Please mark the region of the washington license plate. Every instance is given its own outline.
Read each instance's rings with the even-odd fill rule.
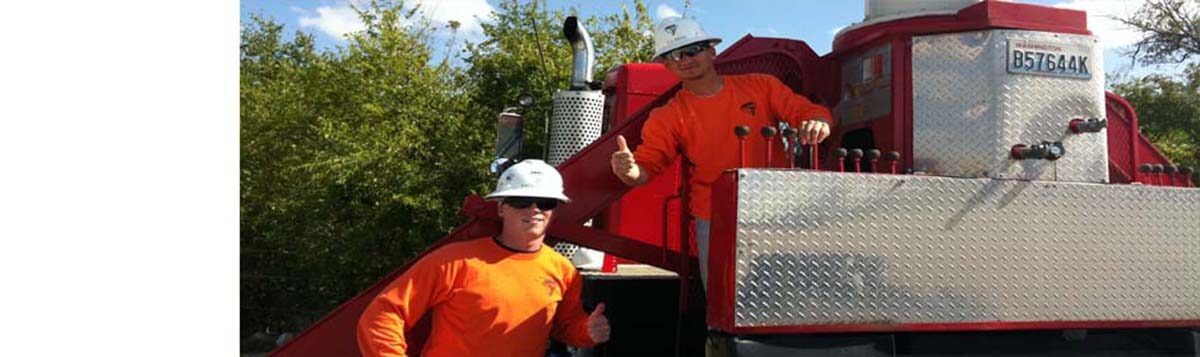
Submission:
[[[1049,42],[1009,39],[1008,43],[1007,60],[1009,73],[1053,76],[1086,79],[1090,79],[1092,75],[1091,49],[1085,46],[1071,45]]]

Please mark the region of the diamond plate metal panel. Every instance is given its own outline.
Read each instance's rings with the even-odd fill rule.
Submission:
[[[739,171],[734,320],[738,327],[868,324],[1006,322],[1200,320],[1200,189],[960,178],[860,174],[775,170],[743,170]]]
[[[912,44],[913,120],[914,170],[942,176],[1007,178],[1083,182],[1108,182],[1107,137],[1106,132],[1078,135],[1069,133],[1068,124],[1072,118],[1104,118],[1104,80],[1101,48],[1094,37],[1040,32],[1005,30],[990,30],[914,37]],[[1010,73],[1006,70],[1009,40],[1033,40],[1081,49],[1090,55],[1091,79],[1081,79]],[[1010,149],[1017,144],[1035,144],[1044,141],[1062,141],[1067,155],[1056,161],[1033,160],[1015,161],[1010,158]]]

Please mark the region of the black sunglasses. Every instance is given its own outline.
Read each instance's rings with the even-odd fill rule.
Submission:
[[[504,199],[503,203],[511,207],[519,209],[524,209],[536,204],[539,209],[545,211],[555,209],[559,203],[558,199],[546,198],[520,197],[510,197]]]
[[[711,48],[710,44],[706,42],[699,42],[701,43],[696,43],[670,51],[663,56],[674,61],[679,61],[685,56],[690,58]]]

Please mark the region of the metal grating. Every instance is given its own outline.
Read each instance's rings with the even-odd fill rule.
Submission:
[[[553,97],[552,117],[550,131],[547,162],[551,165],[557,166],[568,159],[593,142],[601,135],[604,106],[604,94],[599,91],[559,91]],[[560,242],[552,248],[565,257],[580,265],[578,258],[587,258],[574,256],[578,253],[590,257],[598,256],[596,251],[580,247],[572,243]]]
[[[598,91],[560,91],[553,96],[552,121],[550,129],[548,164],[556,166],[565,161],[598,138],[601,134],[604,103],[604,95]]]
[[[558,242],[551,248],[561,255],[569,259],[573,256],[580,247],[575,244],[563,242]]]
[[[1071,183],[770,170],[739,170],[735,284],[735,324],[740,327],[865,324],[1070,321],[1143,321],[1200,319],[1200,189]]]

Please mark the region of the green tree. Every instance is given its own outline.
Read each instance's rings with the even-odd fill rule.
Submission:
[[[1184,62],[1200,53],[1200,2],[1193,0],[1147,0],[1135,13],[1117,20],[1141,32],[1143,36],[1127,54],[1145,64],[1178,63]]]
[[[1142,131],[1175,164],[1196,167],[1200,164],[1200,89],[1200,68],[1192,62],[1181,76],[1150,75],[1142,78],[1117,81],[1112,87],[1114,92],[1128,99],[1137,110]],[[1193,0],[1148,0],[1134,13],[1118,20],[1140,32],[1142,37],[1127,54],[1136,61],[1145,64],[1184,63],[1200,54],[1200,2]]]
[[[1169,158],[1176,164],[1200,168],[1200,66],[1193,64],[1188,66],[1181,78],[1161,75],[1151,75],[1114,84],[1113,91],[1130,101],[1136,108],[1142,133],[1149,139]]]
[[[241,64],[242,327],[244,335],[257,331],[297,331],[417,253],[458,223],[457,206],[465,195],[485,189],[489,129],[467,125],[461,88],[466,77],[446,61],[431,65],[430,27],[400,5],[373,3],[361,12],[367,30],[350,36],[348,45],[335,52],[316,53],[309,35],[297,33],[291,41],[282,40],[281,25],[256,17],[243,29]]]
[[[417,254],[462,221],[455,213],[466,194],[488,192],[492,179],[486,172],[493,146],[496,112],[514,103],[520,92],[539,96],[526,129],[531,141],[526,156],[539,157],[545,142],[543,119],[549,115],[551,93],[568,87],[571,51],[560,33],[564,11],[549,12],[539,3],[524,5],[508,0],[501,2],[495,21],[484,24],[485,39],[455,53],[457,23],[446,26],[452,33],[442,59],[437,58],[435,27],[413,7],[378,0],[365,5],[358,11],[367,29],[348,36],[345,46],[318,52],[311,35],[299,32],[287,40],[280,23],[254,16],[242,26],[240,55],[241,175],[241,321],[243,337],[257,333],[297,332]],[[649,20],[644,3],[636,1],[634,11],[586,19],[585,25],[596,41],[598,58],[597,79],[616,64],[650,58]]]
[[[536,97],[535,105],[526,112],[525,157],[542,157],[546,143],[546,120],[550,116],[552,94],[569,86],[571,66],[571,49],[562,33],[562,23],[568,14],[577,13],[576,9],[550,11],[536,1],[521,5],[515,0],[504,0],[497,4],[498,9],[493,22],[482,24],[485,41],[466,45],[466,60],[472,80],[469,88],[472,117],[492,125],[497,108],[511,107],[523,92]],[[600,17],[593,16],[580,19],[593,38],[596,54],[595,79],[602,80],[609,69],[624,63],[648,61],[653,53],[650,32],[653,24],[642,0],[635,0],[633,14],[623,5],[621,13]]]
[[[653,23],[645,5],[641,0],[635,0],[633,4],[634,9],[632,14],[627,6],[623,5],[620,13],[611,14],[592,21],[599,23],[601,31],[593,32],[597,50],[597,69],[596,78],[603,79],[606,72],[616,66],[627,63],[648,62],[653,54],[653,43],[650,35],[653,29]]]

